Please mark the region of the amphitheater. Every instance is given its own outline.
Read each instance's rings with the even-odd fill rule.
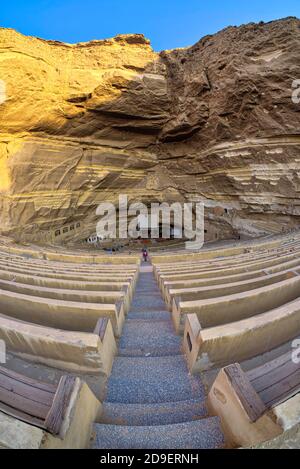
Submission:
[[[297,428],[300,418],[300,360],[293,360],[293,342],[300,334],[299,272],[300,233],[294,232],[287,235],[230,245],[217,249],[207,248],[198,253],[171,251],[151,255],[151,261],[141,264],[140,255],[90,255],[77,251],[41,250],[33,246],[21,247],[8,238],[1,238],[0,261],[0,338],[7,346],[7,360],[0,370],[0,440],[3,447],[16,448],[198,448],[249,447],[271,440]]]
[[[21,449],[169,449],[300,448],[300,299],[299,104],[291,100],[293,79],[300,78],[300,21],[294,17],[279,21],[231,27],[188,48],[155,53],[143,35],[125,35],[110,39],[73,45],[27,37],[9,29],[0,28],[0,266],[0,448]],[[104,240],[96,236],[97,207],[101,201],[116,203],[120,194],[127,194],[130,201],[149,203],[202,201],[205,206],[205,244],[201,250],[186,250],[184,240],[159,239],[154,243]],[[147,262],[142,259],[141,249],[146,246],[149,254]]]

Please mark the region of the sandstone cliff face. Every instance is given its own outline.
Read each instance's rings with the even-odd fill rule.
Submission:
[[[256,235],[295,226],[300,216],[299,196],[300,138],[299,115],[300,105],[292,102],[292,82],[300,77],[300,20],[291,18],[271,23],[228,28],[213,36],[206,37],[190,48],[154,53],[148,41],[141,35],[118,36],[109,40],[72,45],[26,37],[12,30],[0,29],[0,219],[2,232],[14,234],[17,238],[38,241],[61,241],[71,235],[80,238],[91,233],[95,224],[97,204],[104,200],[116,200],[119,193],[127,193],[130,200],[141,200],[145,202],[201,199],[205,200],[208,238],[226,238],[237,234]],[[67,227],[65,237],[55,238],[55,231]]]

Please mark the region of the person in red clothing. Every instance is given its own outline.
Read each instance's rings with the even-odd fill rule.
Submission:
[[[148,253],[146,248],[143,248],[142,252],[143,256],[144,262],[147,262],[148,260]]]

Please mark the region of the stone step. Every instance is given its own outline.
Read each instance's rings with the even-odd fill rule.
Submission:
[[[171,402],[151,404],[134,404],[112,403],[105,402],[103,405],[103,413],[101,417],[101,423],[128,426],[148,426],[165,425],[186,422],[208,417],[205,401],[200,401],[196,399],[190,399],[190,400],[178,402]]]
[[[180,354],[182,353],[181,348],[182,338],[176,335],[172,322],[169,317],[169,320],[141,320],[131,319],[125,322],[122,335],[119,344],[119,349],[118,354],[121,356],[144,356],[149,354],[152,356],[163,356]]]
[[[161,297],[161,293],[157,291],[154,289],[147,289],[147,291],[144,287],[143,289],[136,289],[135,292],[137,297],[137,293],[139,296],[143,296],[154,295],[156,297]]]
[[[223,447],[224,443],[219,420],[217,416],[190,422],[169,425],[155,426],[127,426],[100,424],[94,425],[95,437],[92,448],[96,449],[191,449],[210,449]]]
[[[145,310],[130,311],[126,317],[126,319],[131,320],[141,319],[148,320],[152,319],[156,321],[161,320],[170,320],[170,313],[167,311],[162,309],[158,310],[152,310],[151,309],[144,311]]]
[[[146,311],[150,309],[155,310],[161,310],[166,308],[165,302],[162,300],[161,296],[155,296],[151,294],[152,295],[137,296],[132,302],[130,310],[132,312],[137,310],[141,310]]]
[[[188,373],[187,366],[183,356],[179,355],[178,356],[158,357],[118,357],[115,359],[111,375],[108,383],[106,401],[111,402],[128,403],[132,404],[139,403],[156,403],[194,399],[204,400],[205,396],[205,392],[199,376],[194,376]]]

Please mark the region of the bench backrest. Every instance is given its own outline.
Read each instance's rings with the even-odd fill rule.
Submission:
[[[60,380],[58,386],[38,381],[27,377],[0,366],[0,411],[17,419],[38,427],[47,431],[54,435],[58,435],[60,431],[75,383],[76,378],[69,376],[63,376]]]

